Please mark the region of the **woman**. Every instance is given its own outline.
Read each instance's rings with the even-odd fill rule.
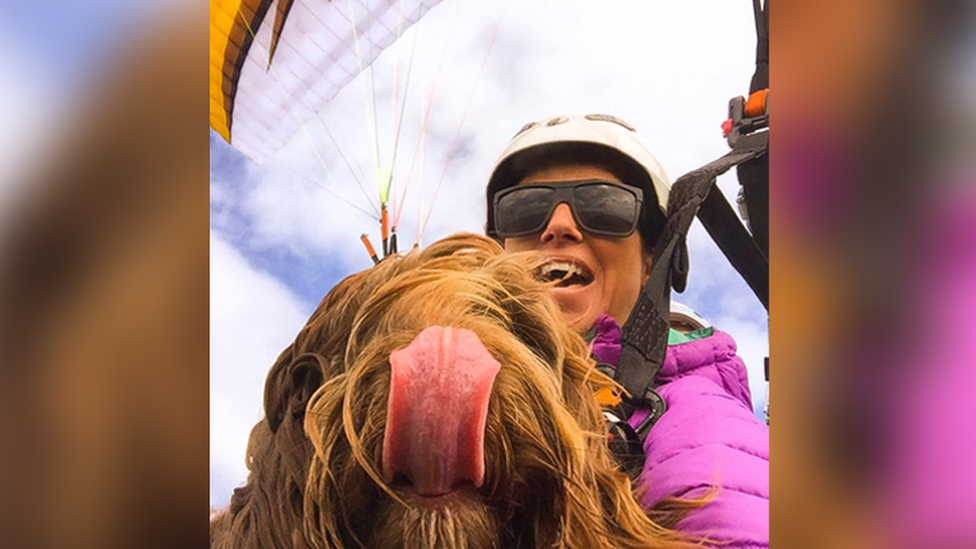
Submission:
[[[654,263],[652,251],[664,228],[670,184],[660,165],[625,122],[608,115],[563,115],[528,124],[513,139],[495,166],[487,187],[488,232],[512,252],[535,251],[547,257],[538,275],[558,283],[552,292],[569,322],[593,341],[593,352],[597,361],[614,366],[620,355],[620,324],[628,319]],[[721,542],[723,547],[742,548],[769,547],[768,428],[753,415],[746,370],[731,337],[711,328],[682,334],[671,329],[666,359],[656,378],[656,390],[668,405],[643,442],[645,457],[639,482],[643,503],[648,509],[664,498],[692,499],[708,494],[713,487],[719,488],[710,502],[692,512],[677,525],[683,532]]]

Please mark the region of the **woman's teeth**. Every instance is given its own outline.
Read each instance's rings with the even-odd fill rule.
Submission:
[[[558,287],[565,287],[573,285],[587,285],[591,282],[593,277],[577,265],[570,262],[555,261],[544,264],[539,270],[539,277],[543,280],[549,282],[559,281]]]

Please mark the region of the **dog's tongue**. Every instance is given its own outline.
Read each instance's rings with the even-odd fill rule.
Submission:
[[[484,435],[490,392],[500,365],[491,355],[474,332],[459,328],[432,326],[422,331],[408,346],[394,351],[390,357],[392,373],[382,460],[384,476],[390,483],[398,472],[409,478],[417,492],[424,496],[446,495],[465,480],[480,488],[484,479]]]

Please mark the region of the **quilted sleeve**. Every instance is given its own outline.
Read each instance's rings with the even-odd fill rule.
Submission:
[[[768,427],[754,416],[743,402],[706,377],[692,375],[680,378],[659,387],[659,392],[668,404],[668,410],[651,430],[644,445],[647,456],[640,484],[643,491],[642,504],[648,508],[664,497],[693,498],[703,496],[711,486],[717,488],[712,500],[689,514],[677,527],[684,532],[722,542],[721,547],[736,549],[769,548],[769,448]]]

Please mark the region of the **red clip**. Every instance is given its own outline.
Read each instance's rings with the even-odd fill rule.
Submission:
[[[733,126],[733,119],[728,119],[722,123],[721,128],[723,132],[723,137],[728,137],[732,130]]]

